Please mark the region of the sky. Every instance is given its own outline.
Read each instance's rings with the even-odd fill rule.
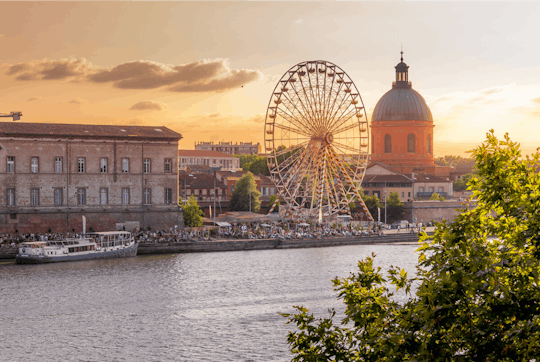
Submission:
[[[467,156],[466,152],[484,141],[486,133],[492,128],[500,138],[508,131],[512,140],[519,142],[526,153],[532,153],[540,144],[540,51],[538,47],[540,4],[532,2],[519,3],[491,2],[281,2],[0,2],[0,47],[0,113],[22,111],[22,122],[38,122],[165,126],[182,134],[179,148],[192,150],[199,141],[263,142],[265,114],[274,88],[283,74],[297,63],[312,60],[327,60],[341,67],[356,84],[370,117],[377,102],[391,87],[402,46],[412,85],[425,99],[434,117],[434,156],[453,155]]]

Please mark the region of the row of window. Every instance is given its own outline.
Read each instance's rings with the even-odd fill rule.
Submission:
[[[416,138],[414,134],[409,134],[407,137],[407,153],[416,153]],[[386,134],[384,138],[384,153],[392,153],[392,138],[390,134]],[[427,140],[427,151],[430,155],[432,152],[432,136],[430,133]],[[372,153],[375,153],[375,148],[374,135],[372,138]]]
[[[77,157],[77,173],[83,173],[87,172],[86,163],[86,157]],[[30,168],[30,173],[39,173],[40,157],[31,157]],[[54,164],[54,173],[63,173],[63,157],[55,157]],[[15,173],[15,156],[8,156],[7,159],[7,168],[6,166],[7,173]],[[130,158],[122,158],[121,163],[121,173],[130,173]],[[108,162],[108,158],[100,158],[100,173],[109,173]],[[146,157],[143,161],[143,173],[151,173],[151,159]],[[164,159],[164,169],[165,173],[172,173],[172,159]]]
[[[39,188],[30,188],[30,206],[40,206],[40,192]],[[87,195],[86,188],[77,188],[76,194],[77,198],[77,205],[87,205]],[[54,206],[63,206],[64,203],[63,188],[54,188]],[[101,188],[99,196],[99,205],[109,205],[109,188]],[[121,188],[121,205],[130,205],[130,188]],[[7,206],[16,206],[15,188],[9,188],[7,191]],[[150,188],[145,188],[143,192],[143,200],[145,205],[151,205],[152,197],[152,192]],[[172,204],[172,188],[166,188],[164,195],[164,203],[168,205]]]
[[[384,182],[367,182],[362,184],[363,187],[412,187],[412,183],[408,183]]]
[[[380,200],[380,196],[381,192],[379,191],[373,191],[373,195],[375,196],[376,195]],[[364,194],[367,196],[369,196],[369,191],[364,191]],[[404,198],[405,196],[405,192],[401,192],[401,197]],[[411,197],[411,192],[408,192],[408,196],[406,197]]]
[[[179,163],[181,164],[198,165],[206,165],[210,166],[210,164],[216,165],[218,164],[217,159],[213,159],[211,163],[210,161],[212,160],[208,159],[179,158]],[[219,162],[220,165],[225,165],[229,166],[234,164],[235,163],[239,165],[239,162],[233,162],[236,160],[226,160],[220,159]]]

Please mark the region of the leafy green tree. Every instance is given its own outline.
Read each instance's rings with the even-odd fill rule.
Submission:
[[[270,196],[269,201],[269,207],[271,207],[274,203],[277,199],[278,201],[274,209],[275,212],[279,211],[280,203],[280,202],[277,195],[274,194]]]
[[[188,227],[198,227],[203,225],[203,221],[204,213],[198,204],[194,196],[192,194],[186,202],[181,201],[180,204],[183,210],[184,225]]]
[[[400,220],[404,219],[404,206],[399,197],[399,194],[396,192],[391,192],[386,201],[387,203],[386,207],[387,217],[387,222],[390,223]]]
[[[467,185],[468,181],[477,175],[474,171],[463,176],[459,179],[456,180],[453,184],[453,190],[456,191],[463,191],[467,189]]]
[[[381,208],[381,216],[381,220],[384,220],[384,208],[382,208],[381,207],[378,196],[377,198],[377,195],[370,196],[364,195],[362,198],[373,218],[377,221],[378,217],[378,209],[376,208]]]
[[[466,158],[459,156],[446,156],[442,157],[439,157],[434,160],[435,164],[442,166],[448,166],[459,169],[468,169],[471,173],[474,168],[476,163],[474,158]]]
[[[504,140],[498,140],[491,131],[487,136],[487,140],[473,151],[479,174],[470,180],[470,186],[478,202],[474,209],[464,208],[451,225],[445,222],[439,224],[431,240],[423,233],[416,278],[409,278],[405,270],[393,266],[383,275],[380,268],[373,267],[373,256],[358,262],[358,271],[347,278],[333,280],[335,289],[346,305],[345,316],[341,323],[335,323],[335,311],[331,310],[329,317],[317,319],[303,307],[298,307],[295,315],[284,314],[299,330],[288,333],[288,341],[295,361],[537,361],[540,354],[540,204],[540,175],[536,172],[540,164],[540,152],[523,159],[518,146],[505,135]],[[400,304],[393,299],[393,289],[403,290],[409,298],[406,303]]]
[[[444,197],[437,193],[433,193],[430,198],[430,200],[439,201],[444,201],[445,199]]]
[[[261,194],[257,189],[256,183],[253,174],[250,172],[248,172],[238,180],[235,185],[231,198],[229,208],[232,211],[249,211],[249,206],[250,198],[251,196],[251,212],[259,212],[261,203],[260,198]]]

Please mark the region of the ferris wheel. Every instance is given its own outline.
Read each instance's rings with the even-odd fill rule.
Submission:
[[[265,122],[265,145],[267,162],[271,177],[281,198],[285,203],[288,210],[301,217],[317,218],[320,223],[323,217],[350,213],[349,203],[359,201],[369,221],[374,221],[360,196],[360,187],[369,159],[369,136],[367,114],[361,97],[351,78],[337,65],[326,61],[309,61],[297,64],[288,70],[281,78],[277,84],[270,99]]]

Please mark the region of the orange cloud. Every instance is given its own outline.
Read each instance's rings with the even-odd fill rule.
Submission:
[[[129,110],[162,110],[166,108],[166,106],[164,103],[152,101],[142,101],[135,104],[131,107],[130,106]]]
[[[38,80],[67,80],[94,83],[108,83],[119,89],[164,89],[175,92],[219,92],[236,88],[261,78],[262,74],[258,70],[244,69],[230,69],[226,59],[203,60],[183,65],[171,65],[142,60],[123,63],[111,68],[100,68],[82,59],[71,59],[31,61],[8,66],[6,74],[13,76],[19,81]]]

